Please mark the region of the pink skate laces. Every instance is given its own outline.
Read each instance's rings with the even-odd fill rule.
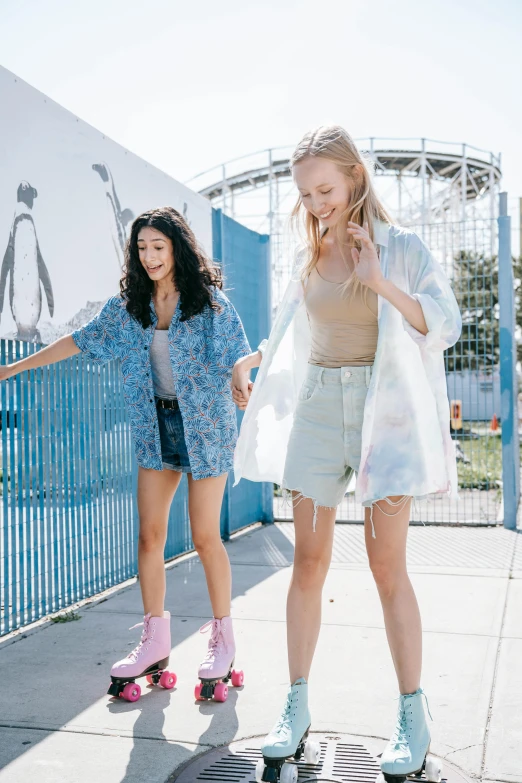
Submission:
[[[132,630],[138,627],[144,626],[139,644],[129,653],[128,658],[135,662],[139,656],[142,648],[148,639],[151,614],[149,612],[144,618],[143,622],[138,623],[130,627],[129,630]]]
[[[221,625],[219,620],[213,618],[213,619],[204,624],[200,629],[200,633],[205,634],[211,627],[212,631],[206,656],[205,656],[204,661],[209,661],[213,659],[220,648],[225,648],[225,644],[221,629]]]

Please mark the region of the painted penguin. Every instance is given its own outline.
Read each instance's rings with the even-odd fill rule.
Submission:
[[[5,289],[8,275],[10,274],[9,299],[12,315],[17,327],[17,338],[30,341],[40,341],[37,325],[41,315],[42,301],[41,287],[43,286],[51,318],[54,312],[54,302],[53,291],[49,274],[41,254],[32,213],[33,202],[37,195],[37,190],[24,180],[19,186],[17,193],[17,205],[9,239],[0,274],[0,319],[3,309]]]
[[[126,226],[135,216],[129,208],[122,211],[113,180],[109,167],[104,163],[97,163],[92,165],[92,169],[98,173],[104,183],[112,237],[120,268],[120,270],[123,266],[124,258],[124,250],[126,238]]]

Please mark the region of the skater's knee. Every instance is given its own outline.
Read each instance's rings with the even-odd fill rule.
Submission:
[[[194,546],[199,556],[203,558],[208,554],[211,555],[215,555],[217,547],[221,545],[221,539],[219,534],[215,531],[207,531],[205,530],[201,531],[193,530],[192,535]]]
[[[321,588],[325,581],[329,566],[329,558],[321,555],[307,555],[298,557],[294,560],[293,581],[302,589]]]
[[[142,553],[154,552],[160,549],[163,550],[165,546],[166,536],[162,526],[150,525],[141,525],[140,528],[138,541],[139,543],[139,548]]]
[[[404,568],[398,566],[394,563],[389,561],[375,558],[375,559],[370,558],[370,568],[377,587],[380,593],[386,596],[390,596],[394,594],[405,576],[407,576]]]

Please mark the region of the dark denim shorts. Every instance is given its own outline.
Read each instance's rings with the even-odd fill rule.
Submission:
[[[187,448],[185,440],[183,424],[181,413],[179,409],[165,409],[156,407],[161,445],[163,468],[190,474],[191,470]]]

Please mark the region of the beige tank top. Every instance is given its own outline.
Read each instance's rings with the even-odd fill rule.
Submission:
[[[309,363],[328,368],[337,368],[345,366],[360,366],[373,364],[376,352],[378,333],[378,298],[374,292],[360,286],[352,296],[350,288],[345,295],[342,291],[343,284],[330,282],[321,277],[315,267],[309,276],[305,291],[305,301],[310,322],[312,343]]]

